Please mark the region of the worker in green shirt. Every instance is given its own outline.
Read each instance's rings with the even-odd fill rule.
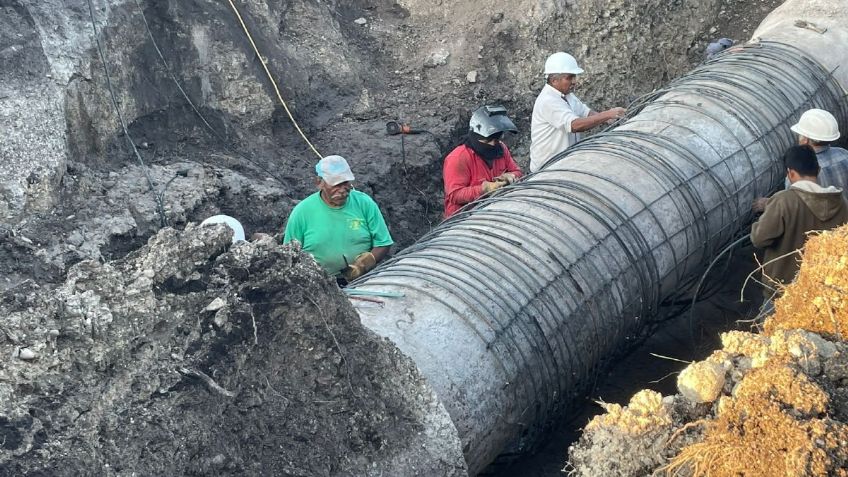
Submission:
[[[346,160],[337,154],[322,158],[316,165],[318,191],[309,196],[296,205],[289,216],[285,229],[284,244],[296,239],[301,244],[303,250],[310,253],[314,258],[330,275],[350,281],[369,271],[386,256],[393,241],[378,206],[370,196],[353,188],[354,176]]]

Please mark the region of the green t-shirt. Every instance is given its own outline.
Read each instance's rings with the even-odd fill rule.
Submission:
[[[361,253],[370,251],[373,247],[390,246],[393,242],[383,217],[375,201],[366,194],[352,189],[345,204],[340,208],[332,208],[322,200],[319,192],[310,195],[295,206],[288,219],[283,242],[287,243],[294,239],[298,240],[301,244],[330,275],[336,275],[346,267],[345,258],[349,264]]]

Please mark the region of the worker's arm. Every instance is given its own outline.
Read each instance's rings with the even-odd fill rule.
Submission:
[[[616,107],[602,112],[597,112],[591,111],[587,117],[573,119],[570,126],[571,132],[583,132],[600,125],[608,121],[616,119],[621,117],[625,114],[626,110],[620,107]]]
[[[784,216],[783,209],[777,201],[772,200],[766,207],[764,212],[757,222],[752,225],[751,234],[751,241],[754,246],[758,248],[765,248],[775,243],[775,241],[783,235],[785,231]]]
[[[374,257],[377,263],[381,262],[388,254],[390,247],[388,246],[380,246],[372,248],[371,253]]]
[[[507,167],[506,172],[511,173],[516,177],[514,178],[519,178],[523,175],[519,167],[513,158],[509,150],[505,144],[504,147],[504,155],[507,162]]]
[[[752,211],[755,213],[762,213],[765,209],[769,202],[770,198],[766,197],[759,197],[754,200],[752,204]]]
[[[504,150],[504,155],[503,162],[505,162],[505,170],[499,175],[492,180],[503,182],[507,184],[511,184],[521,177],[522,173],[519,167],[512,157],[508,147],[502,143]]]
[[[370,252],[374,255],[376,262],[380,262],[387,254],[391,245],[394,243],[387,226],[384,217],[377,204],[371,197],[365,195],[366,201],[363,207],[367,226],[372,238],[372,248]]]
[[[377,263],[384,259],[388,253],[393,240],[389,232],[382,214],[374,200],[366,195],[362,194],[361,204],[361,208],[368,230],[371,235],[372,243],[372,248],[370,251],[361,253],[342,271],[342,275],[347,281],[351,281],[363,275],[375,267]]]
[[[302,218],[297,208],[294,208],[286,223],[283,243],[286,244],[292,240],[296,240],[303,246],[305,230]]]
[[[465,152],[456,150],[446,157],[443,169],[443,178],[446,201],[460,205],[470,203],[484,193],[480,184],[470,185],[471,177],[470,169],[467,164],[468,158]]]

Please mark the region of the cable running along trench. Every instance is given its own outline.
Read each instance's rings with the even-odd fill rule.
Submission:
[[[239,22],[251,45],[266,74],[272,85],[278,99],[282,105],[286,113],[294,126],[302,138],[320,160],[322,156],[315,147],[309,140],[293,116],[286,102],[283,98],[276,82],[268,67],[266,58],[261,55],[255,42],[251,34],[233,0],[228,0]]]
[[[163,64],[166,71],[174,84],[193,111],[204,125],[206,129],[232,153],[238,157],[253,165],[261,171],[282,185],[287,187],[290,185],[278,175],[271,171],[260,163],[260,162],[237,151],[223,135],[214,128],[200,111],[184,89],[174,73],[159,46],[151,29],[143,8],[139,0],[134,0],[138,9],[145,27],[146,31],[157,54]],[[289,195],[284,193],[287,197],[291,198]]]
[[[103,67],[111,101],[117,115],[124,134],[142,169],[148,184],[149,190],[154,193],[154,199],[160,220],[160,227],[168,226],[164,208],[163,199],[163,193],[157,191],[148,167],[141,156],[128,130],[125,120],[121,111],[115,94],[107,64],[106,57],[100,41],[95,18],[93,5],[91,0],[87,0],[88,7],[95,40],[98,51]]]

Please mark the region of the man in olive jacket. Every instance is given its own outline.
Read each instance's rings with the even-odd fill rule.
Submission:
[[[799,254],[791,253],[803,247],[809,232],[833,229],[848,222],[848,205],[842,196],[842,190],[832,186],[824,188],[817,184],[817,176],[820,171],[814,148],[806,145],[792,147],[783,155],[790,187],[775,194],[768,203],[763,214],[752,227],[751,240],[755,247],[764,249],[763,283],[768,285],[787,284],[793,281],[799,268]],[[770,297],[772,293],[766,289],[766,296]]]

